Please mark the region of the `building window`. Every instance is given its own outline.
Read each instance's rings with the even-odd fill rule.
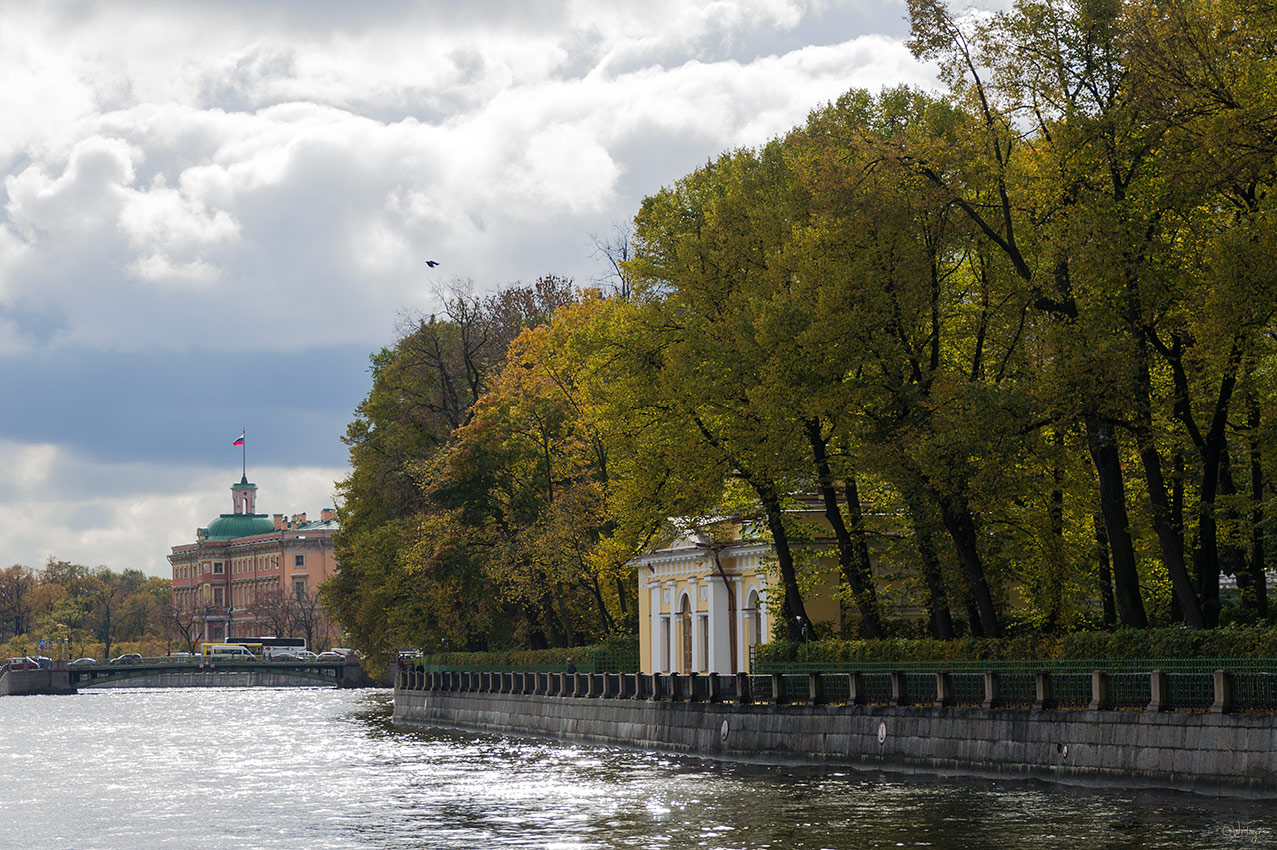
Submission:
[[[293,579],[293,588],[295,597],[298,602],[302,602],[306,596],[307,590],[307,583],[306,578],[302,577]]]
[[[298,554],[294,556],[294,564],[295,568],[305,568],[305,554]]]
[[[213,603],[215,607],[224,607],[224,589],[220,587],[213,588]]]
[[[214,562],[212,570],[214,574],[224,574],[224,566],[223,562]]]

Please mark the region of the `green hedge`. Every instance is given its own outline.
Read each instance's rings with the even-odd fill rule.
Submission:
[[[639,668],[637,638],[626,638],[589,646],[535,650],[518,649],[484,652],[458,652],[440,653],[424,656],[422,663],[430,667],[473,671],[518,669],[530,671],[564,670],[570,659],[580,672],[637,672]]]
[[[1173,627],[1148,630],[1124,629],[1111,632],[1094,631],[1055,635],[1023,635],[1003,639],[967,638],[944,641],[929,639],[891,638],[876,640],[850,640],[828,639],[805,644],[777,641],[755,647],[755,657],[759,663],[769,666],[791,663],[816,663],[1077,659],[1216,658],[1277,658],[1277,629],[1258,627],[1232,627],[1206,631]]]

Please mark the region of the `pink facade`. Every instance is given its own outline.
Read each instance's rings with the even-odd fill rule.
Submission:
[[[172,568],[173,600],[179,615],[189,620],[198,639],[210,642],[267,635],[309,637],[312,648],[327,649],[338,632],[318,605],[316,595],[320,584],[339,568],[334,557],[332,537],[338,526],[333,509],[325,508],[317,521],[309,521],[305,513],[294,516],[255,514],[256,485],[244,478],[232,487],[232,514],[222,514],[205,528],[197,529],[196,542],[173,547],[169,558]]]

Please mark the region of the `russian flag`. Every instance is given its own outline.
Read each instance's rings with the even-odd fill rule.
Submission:
[[[244,445],[244,440],[245,438],[243,433],[233,441],[233,446],[240,446]]]

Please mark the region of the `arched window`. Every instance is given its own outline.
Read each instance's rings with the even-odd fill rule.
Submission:
[[[693,669],[693,636],[690,598],[685,593],[682,597],[679,619],[682,663],[681,668],[681,673],[690,673]]]

